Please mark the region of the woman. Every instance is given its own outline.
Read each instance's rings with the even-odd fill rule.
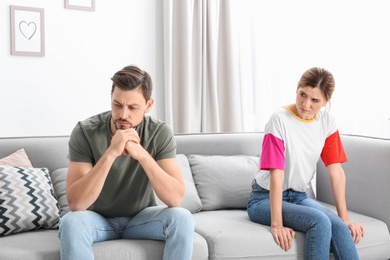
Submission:
[[[334,119],[328,112],[320,109],[327,105],[331,98],[335,84],[333,75],[325,69],[315,67],[306,71],[302,76],[298,84],[295,104],[285,106],[274,113],[267,124],[263,141],[260,169],[253,182],[251,195],[248,202],[248,214],[252,221],[262,224],[271,226],[271,232],[276,243],[285,251],[290,250],[295,234],[294,230],[306,233],[305,252],[305,259],[329,259],[330,249],[337,259],[358,259],[357,251],[355,246],[364,235],[364,228],[359,224],[350,222],[347,211],[345,195],[346,178],[341,164],[347,160]],[[316,171],[316,164],[320,157],[326,166],[329,175],[338,216],[315,200],[308,197],[306,192]]]

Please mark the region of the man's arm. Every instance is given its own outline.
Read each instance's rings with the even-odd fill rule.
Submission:
[[[111,140],[111,144],[96,164],[94,167],[91,163],[81,162],[76,162],[70,161],[68,171],[66,186],[66,191],[69,208],[73,211],[85,210],[95,202],[99,195],[102,189],[107,176],[112,165],[116,158],[125,152],[125,144],[130,140],[134,143],[139,142],[138,135],[135,135],[133,129],[117,131]]]
[[[156,162],[152,156],[138,143],[130,141],[126,143],[126,151],[131,157],[139,161],[150,181],[156,193],[160,200],[170,207],[177,207],[181,205],[184,195],[185,186],[181,171],[176,158],[161,159]]]
[[[103,156],[94,167],[90,163],[78,162],[70,162],[69,165],[67,178],[66,185],[66,191],[69,208],[73,211],[85,210],[91,205],[95,202],[103,187],[106,178],[113,161],[112,156],[107,155],[103,155]]]
[[[146,163],[147,166],[153,166],[146,169],[144,168],[158,197],[169,207],[177,207],[181,205],[184,196],[185,188],[184,181],[182,176],[181,171],[176,158],[170,158],[157,161],[157,163],[160,169],[153,170],[154,166],[151,164]]]

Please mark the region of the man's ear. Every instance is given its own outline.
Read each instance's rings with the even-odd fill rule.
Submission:
[[[154,103],[154,99],[152,98],[151,98],[147,101],[146,105],[146,109],[145,113],[148,113],[151,109]]]

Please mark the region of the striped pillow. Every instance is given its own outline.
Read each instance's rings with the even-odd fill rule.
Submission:
[[[0,166],[0,236],[4,236],[16,233],[43,228],[57,228],[59,220],[59,207],[53,191],[53,188],[47,168],[26,168],[10,166]]]

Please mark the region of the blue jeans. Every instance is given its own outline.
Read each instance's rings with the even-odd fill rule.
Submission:
[[[306,232],[305,251],[305,259],[325,260],[329,260],[330,251],[333,252],[335,259],[352,260],[359,259],[355,245],[352,236],[348,227],[335,213],[313,199],[309,198],[305,192],[297,192],[290,189],[283,192],[282,213],[283,221],[283,225],[297,231]],[[254,180],[252,186],[252,192],[248,202],[248,214],[251,220],[257,223],[270,226],[271,222],[269,191],[260,187]]]
[[[59,235],[61,248],[60,253],[62,260],[75,260],[80,259],[85,260],[94,259],[92,243],[116,239],[134,239],[163,240],[165,243],[163,259],[168,260],[189,260],[192,256],[194,229],[194,221],[191,213],[187,210],[179,207],[169,208],[161,206],[146,208],[133,217],[124,217],[106,218],[95,212],[91,211],[83,211],[69,212],[60,220]]]

